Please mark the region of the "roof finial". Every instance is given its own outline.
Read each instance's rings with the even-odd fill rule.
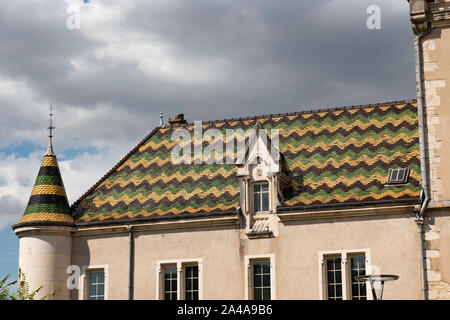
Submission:
[[[52,133],[55,128],[53,125],[53,108],[51,103],[50,106],[50,111],[49,115],[50,119],[50,124],[48,128],[49,130],[49,143],[47,151],[45,155],[55,156],[54,155],[52,141],[53,135]]]
[[[162,105],[160,108],[160,126],[161,128],[164,127],[163,116]]]

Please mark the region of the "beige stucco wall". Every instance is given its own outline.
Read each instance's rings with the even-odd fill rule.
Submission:
[[[420,277],[417,227],[411,214],[380,219],[370,218],[357,218],[352,221],[342,220],[279,223],[279,237],[268,239],[243,239],[240,246],[238,227],[227,227],[173,231],[135,232],[135,268],[134,295],[135,299],[155,299],[156,295],[157,260],[203,258],[203,289],[204,299],[245,299],[245,255],[275,254],[276,299],[319,299],[319,251],[369,249],[371,264],[379,267],[381,272],[400,275],[399,280],[386,284],[384,299],[420,299]],[[113,236],[85,236],[73,238],[73,254],[72,263],[80,265],[108,265],[108,299],[128,299],[128,233]],[[72,292],[72,298],[77,298],[78,293]]]
[[[107,234],[99,236],[73,237],[72,246],[72,265],[79,266],[81,270],[85,267],[95,267],[108,265],[108,299],[128,299],[128,267],[129,255],[128,234]],[[71,290],[71,299],[78,299],[78,290]]]

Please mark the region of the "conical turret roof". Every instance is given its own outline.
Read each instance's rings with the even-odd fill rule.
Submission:
[[[47,152],[44,156],[36,181],[23,217],[20,219],[19,224],[25,223],[48,222],[73,223],[74,220],[70,214],[70,208],[63,183],[56,157],[51,151],[51,153]]]
[[[18,224],[28,223],[37,224],[55,224],[69,224],[75,222],[70,213],[70,208],[56,157],[53,150],[52,138],[53,140],[52,130],[54,129],[53,120],[52,106],[50,106],[50,125],[48,128],[50,132],[49,137],[49,145],[46,153],[44,156],[34,187],[24,214]]]

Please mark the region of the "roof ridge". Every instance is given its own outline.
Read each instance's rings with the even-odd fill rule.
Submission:
[[[102,183],[118,168],[133,154],[151,137],[162,127],[157,126],[159,127],[156,127],[148,134],[131,150],[120,160],[102,177],[90,188],[75,201],[70,207],[71,210],[83,200],[87,195],[93,191]]]
[[[285,116],[299,115],[304,114],[311,114],[323,112],[331,112],[336,111],[358,109],[374,107],[405,104],[412,103],[417,103],[417,99],[412,99],[408,100],[399,100],[389,101],[378,103],[359,105],[344,106],[324,108],[304,110],[305,111],[299,111],[282,113],[268,114],[249,116],[245,117],[233,118],[227,118],[223,119],[202,121],[202,124],[211,124],[227,122],[236,121],[258,120],[260,119],[276,117]],[[178,125],[177,128],[195,125],[193,122],[186,122],[188,123]]]

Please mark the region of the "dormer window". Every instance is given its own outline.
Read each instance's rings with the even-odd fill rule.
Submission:
[[[281,191],[280,183],[285,183],[288,179],[283,169],[284,165],[279,160],[284,158],[280,156],[278,144],[278,131],[271,132],[271,139],[267,135],[267,131],[262,128],[261,124],[258,121],[255,126],[255,132],[249,135],[246,144],[243,161],[238,163],[237,174],[240,178],[240,209],[245,217],[245,228],[247,237],[252,239],[268,237],[276,237],[278,233],[278,222],[276,214],[277,207],[282,204],[284,198]]]
[[[389,184],[402,184],[407,182],[409,174],[409,169],[405,168],[398,168],[394,169],[391,169],[389,176],[388,183]]]
[[[254,211],[255,213],[260,212],[265,212],[269,211],[269,184],[267,183],[258,183],[253,185],[253,194],[254,202],[253,200]]]

